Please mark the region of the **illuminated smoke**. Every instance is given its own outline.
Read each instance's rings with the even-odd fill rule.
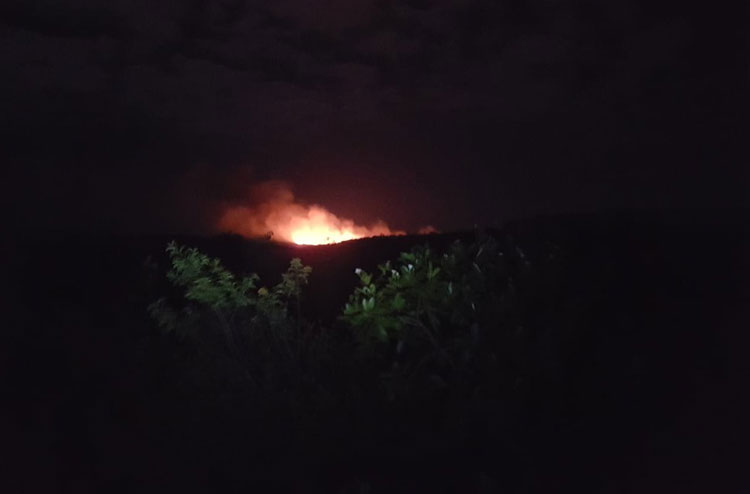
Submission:
[[[426,235],[430,234],[439,233],[437,229],[430,225],[422,227],[417,232],[421,235]]]
[[[270,237],[275,240],[305,245],[330,244],[360,238],[385,235],[404,235],[403,231],[391,230],[386,223],[379,221],[369,227],[357,225],[351,220],[339,217],[319,205],[308,205],[297,202],[289,186],[281,182],[266,182],[253,188],[252,195],[256,202],[254,206],[233,206],[226,209],[220,219],[219,226],[221,230],[240,234],[251,237]]]

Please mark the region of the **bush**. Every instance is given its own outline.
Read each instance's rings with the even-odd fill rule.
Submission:
[[[404,443],[417,455],[437,455],[436,444],[449,450],[464,447],[471,441],[487,442],[488,434],[503,435],[519,426],[528,389],[529,341],[534,336],[523,328],[528,295],[535,286],[535,270],[522,251],[510,242],[504,250],[492,237],[480,237],[472,243],[455,242],[442,253],[426,245],[401,254],[396,260],[379,265],[375,274],[356,269],[359,281],[338,319],[338,326],[319,328],[301,318],[300,300],[312,270],[294,258],[278,286],[257,288],[260,281],[256,275],[240,278],[228,272],[219,262],[191,249],[169,244],[171,267],[167,276],[179,293],[170,303],[164,298],[151,306],[152,315],[169,333],[190,337],[205,354],[212,345],[211,336],[223,335],[224,344],[210,355],[209,362],[230,362],[214,372],[216,383],[237,382],[237,394],[247,397],[247,412],[278,420],[275,430],[264,421],[263,430],[272,436],[288,435],[292,429],[307,434],[296,443],[302,448],[338,437],[345,448],[363,449],[387,442],[393,449]],[[188,365],[212,368],[206,359]]]
[[[334,351],[331,331],[311,331],[312,325],[301,318],[301,296],[313,269],[294,258],[279,284],[271,288],[258,288],[259,278],[254,274],[240,278],[229,272],[218,259],[212,259],[197,250],[172,243],[167,247],[171,265],[166,277],[180,292],[176,305],[162,298],[150,306],[151,315],[166,332],[197,339],[202,345],[209,345],[216,333],[222,335],[226,356],[240,363],[245,372],[254,368],[253,374],[269,374],[269,367],[276,367],[276,374],[291,374],[290,369],[301,369],[303,357],[314,360],[317,367],[322,367],[325,354],[352,359],[351,367],[361,358],[375,365],[392,399],[397,387],[403,395],[413,393],[415,387],[440,388],[452,384],[466,388],[466,380],[497,366],[501,351],[506,355],[520,344],[515,326],[520,316],[516,289],[528,269],[528,263],[520,249],[513,247],[503,252],[492,237],[480,237],[473,243],[454,242],[445,253],[437,253],[427,245],[402,253],[397,260],[379,265],[377,275],[356,269],[361,284],[354,289],[339,318],[360,346],[359,351],[344,339],[335,340],[344,345]],[[517,370],[507,368],[503,379],[511,379]]]
[[[520,250],[513,249],[510,255],[501,251],[496,241],[488,236],[468,245],[457,241],[443,254],[438,254],[427,245],[402,254],[394,263],[387,262],[378,266],[378,274],[373,274],[357,269],[360,283],[345,306],[341,319],[349,326],[362,343],[384,356],[386,369],[382,375],[392,399],[436,392],[470,394],[476,392],[482,379],[490,376],[495,382],[492,387],[497,388],[497,381],[512,381],[518,377],[518,369],[506,368],[504,374],[499,374],[500,352],[515,351],[521,343],[513,326],[519,317],[516,287],[528,266]]]
[[[258,386],[274,381],[297,366],[300,354],[304,352],[300,315],[300,295],[309,278],[311,268],[303,265],[300,259],[293,259],[281,282],[272,288],[258,287],[259,278],[255,273],[239,278],[227,270],[218,259],[210,258],[196,249],[178,245],[172,241],[167,248],[171,265],[166,277],[179,292],[172,300],[161,298],[149,306],[150,315],[166,333],[190,340],[205,353],[215,360],[231,360],[231,367]]]

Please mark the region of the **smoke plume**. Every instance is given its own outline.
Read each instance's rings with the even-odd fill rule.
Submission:
[[[299,244],[327,244],[360,238],[384,235],[402,235],[406,232],[390,229],[385,222],[379,221],[369,226],[362,226],[349,219],[337,216],[320,205],[304,204],[296,200],[290,186],[283,182],[271,181],[255,185],[251,191],[252,205],[227,207],[221,216],[219,222],[219,229],[252,237],[269,237],[274,240]]]

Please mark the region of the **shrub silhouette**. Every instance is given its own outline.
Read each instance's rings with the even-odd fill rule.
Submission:
[[[410,252],[401,254],[397,260],[379,265],[377,275],[357,269],[360,283],[345,306],[341,317],[360,342],[385,359],[382,377],[391,399],[406,399],[426,393],[451,393],[470,394],[477,391],[482,379],[490,378],[496,388],[498,381],[512,381],[518,378],[518,370],[506,365],[502,374],[498,366],[501,356],[522,352],[522,343],[514,325],[520,317],[516,289],[529,266],[521,250],[515,247],[504,253],[492,237],[482,236],[470,244],[456,241],[441,255],[427,246],[417,247]]]
[[[564,450],[576,428],[565,424],[593,424],[586,438],[590,445],[599,445],[599,416],[617,416],[618,407],[648,395],[644,377],[654,363],[639,359],[640,373],[633,376],[628,367],[638,347],[627,332],[618,337],[625,343],[612,346],[599,336],[616,299],[600,300],[599,270],[593,274],[572,269],[567,252],[550,243],[525,251],[507,235],[500,244],[494,237],[479,234],[473,242],[455,242],[440,250],[425,244],[377,266],[375,273],[356,269],[358,281],[337,319],[323,327],[305,320],[299,307],[312,270],[294,258],[278,285],[265,289],[256,275],[238,277],[199,251],[173,244],[168,247],[171,265],[167,276],[177,293],[151,305],[152,316],[167,332],[193,342],[203,360],[187,359],[188,369],[210,375],[205,378],[218,389],[231,383],[233,396],[243,396],[245,413],[264,418],[255,425],[267,435],[266,444],[275,444],[279,437],[295,437],[292,443],[308,452],[317,448],[341,448],[331,455],[394,456],[395,463],[448,462],[462,451],[482,451],[483,458],[505,465],[533,461],[514,457],[516,449],[524,449],[531,458],[552,462],[556,453]],[[552,454],[531,452],[536,448],[549,448]],[[609,338],[617,334],[605,326]]]
[[[302,288],[307,284],[311,269],[296,258],[292,260],[280,283],[272,288],[258,287],[260,280],[256,273],[239,278],[226,269],[218,259],[208,257],[197,249],[179,245],[172,241],[166,248],[171,263],[166,277],[179,292],[172,302],[166,298],[161,298],[149,306],[150,315],[164,331],[192,341],[205,354],[209,354],[214,361],[223,361],[236,370],[231,372],[251,382],[257,387],[262,387],[298,369],[305,342],[301,332],[300,303]],[[217,341],[216,335],[223,337]]]

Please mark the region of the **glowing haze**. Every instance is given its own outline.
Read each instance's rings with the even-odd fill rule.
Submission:
[[[369,226],[356,225],[352,220],[339,217],[321,206],[303,204],[296,201],[289,186],[281,182],[267,182],[254,187],[252,191],[254,204],[250,206],[231,206],[226,208],[219,221],[219,228],[223,231],[227,231],[253,237],[266,236],[271,235],[271,239],[303,245],[331,244],[354,239],[385,235],[404,235],[405,231],[391,230],[385,222],[379,221]]]

